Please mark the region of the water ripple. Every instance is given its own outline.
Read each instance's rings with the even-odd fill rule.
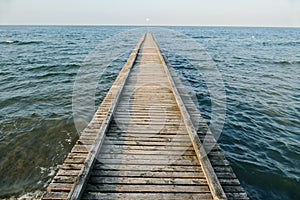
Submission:
[[[223,132],[219,140],[220,144],[241,182],[252,199],[300,199],[300,145],[300,127],[299,120],[300,112],[299,69],[300,65],[299,44],[299,29],[269,28],[187,27],[172,28],[184,32],[202,45],[217,65],[223,77],[227,98],[227,113]],[[0,29],[0,92],[0,150],[1,154],[0,167],[0,184],[0,197],[17,196],[45,188],[54,174],[57,164],[62,162],[77,138],[72,116],[72,90],[77,72],[86,55],[95,48],[100,41],[114,34],[131,27],[73,27],[53,26],[47,27],[10,26]],[[186,79],[190,89],[195,92],[200,110],[205,119],[209,122],[211,113],[211,101],[203,73],[210,73],[207,67],[200,72],[186,59],[164,48],[164,53],[178,74]],[[99,105],[126,59],[128,54],[113,62],[99,82],[96,101]],[[124,43],[118,47],[127,52],[129,47]],[[182,43],[182,38],[174,38],[174,42]],[[193,49],[193,54],[198,50]],[[205,66],[205,61],[200,62]]]

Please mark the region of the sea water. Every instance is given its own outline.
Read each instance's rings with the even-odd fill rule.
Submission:
[[[251,199],[300,199],[300,37],[300,28],[210,27],[164,27],[183,34],[200,44],[217,66],[224,82],[226,94],[226,114],[224,128],[218,141],[241,183]],[[61,164],[76,141],[78,134],[73,122],[72,103],[73,88],[77,73],[88,55],[103,41],[118,33],[139,27],[113,26],[0,26],[0,198],[37,198],[42,194],[57,170],[57,165]],[[196,75],[187,66],[185,59],[165,50],[164,54],[177,72],[189,82],[196,95],[202,115],[209,122],[211,111],[211,100],[203,77]],[[124,50],[124,55],[112,60],[109,71],[99,81],[96,101],[98,106],[128,57],[132,48],[113,44]],[[133,38],[136,44],[139,38]]]

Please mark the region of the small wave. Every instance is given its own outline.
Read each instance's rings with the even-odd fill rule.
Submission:
[[[238,56],[234,56],[231,58],[239,60],[243,60],[244,58]]]
[[[262,45],[265,46],[298,46],[300,45],[300,41],[290,41],[288,42],[262,42]]]
[[[66,71],[75,69],[76,70],[80,68],[82,66],[78,64],[64,64],[62,65],[43,65],[35,66],[27,69],[25,70],[35,72],[44,71],[57,72],[58,70],[61,71]]]
[[[273,64],[282,65],[287,65],[300,64],[300,61],[289,61],[283,60],[281,61],[276,61],[272,62]]]
[[[77,75],[77,72],[46,72],[48,73],[34,75],[31,77],[35,78],[33,77],[37,78],[41,78],[56,77],[60,76],[69,77],[73,77]]]
[[[285,65],[289,65],[293,63],[289,61],[276,61],[272,63],[276,64]]]
[[[191,38],[198,39],[208,39],[213,37],[205,36],[195,36]]]
[[[278,43],[278,45],[287,46],[296,46],[300,45],[300,41],[292,41],[290,42]]]
[[[9,45],[13,45],[11,44],[18,45],[25,45],[36,44],[40,44],[44,42],[42,41],[27,41],[11,40],[5,40],[7,41],[0,42],[0,44]]]
[[[12,40],[8,40],[3,43],[5,43],[10,44],[20,42],[16,40],[17,41]]]

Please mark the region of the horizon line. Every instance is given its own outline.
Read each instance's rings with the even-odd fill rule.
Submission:
[[[191,24],[0,24],[0,26],[131,26],[150,27],[166,27],[164,26],[173,27],[244,27],[263,28],[300,28],[300,26],[294,26],[274,25],[219,25]]]

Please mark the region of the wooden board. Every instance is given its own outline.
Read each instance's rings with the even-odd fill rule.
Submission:
[[[148,200],[159,199],[196,199],[207,200],[211,200],[212,198],[210,193],[159,193],[131,193],[133,192],[127,193],[124,192],[120,193],[103,193],[93,192],[89,192],[85,194],[84,193],[83,199],[89,200],[92,199],[102,199],[100,200],[122,199],[139,200],[144,199]]]

